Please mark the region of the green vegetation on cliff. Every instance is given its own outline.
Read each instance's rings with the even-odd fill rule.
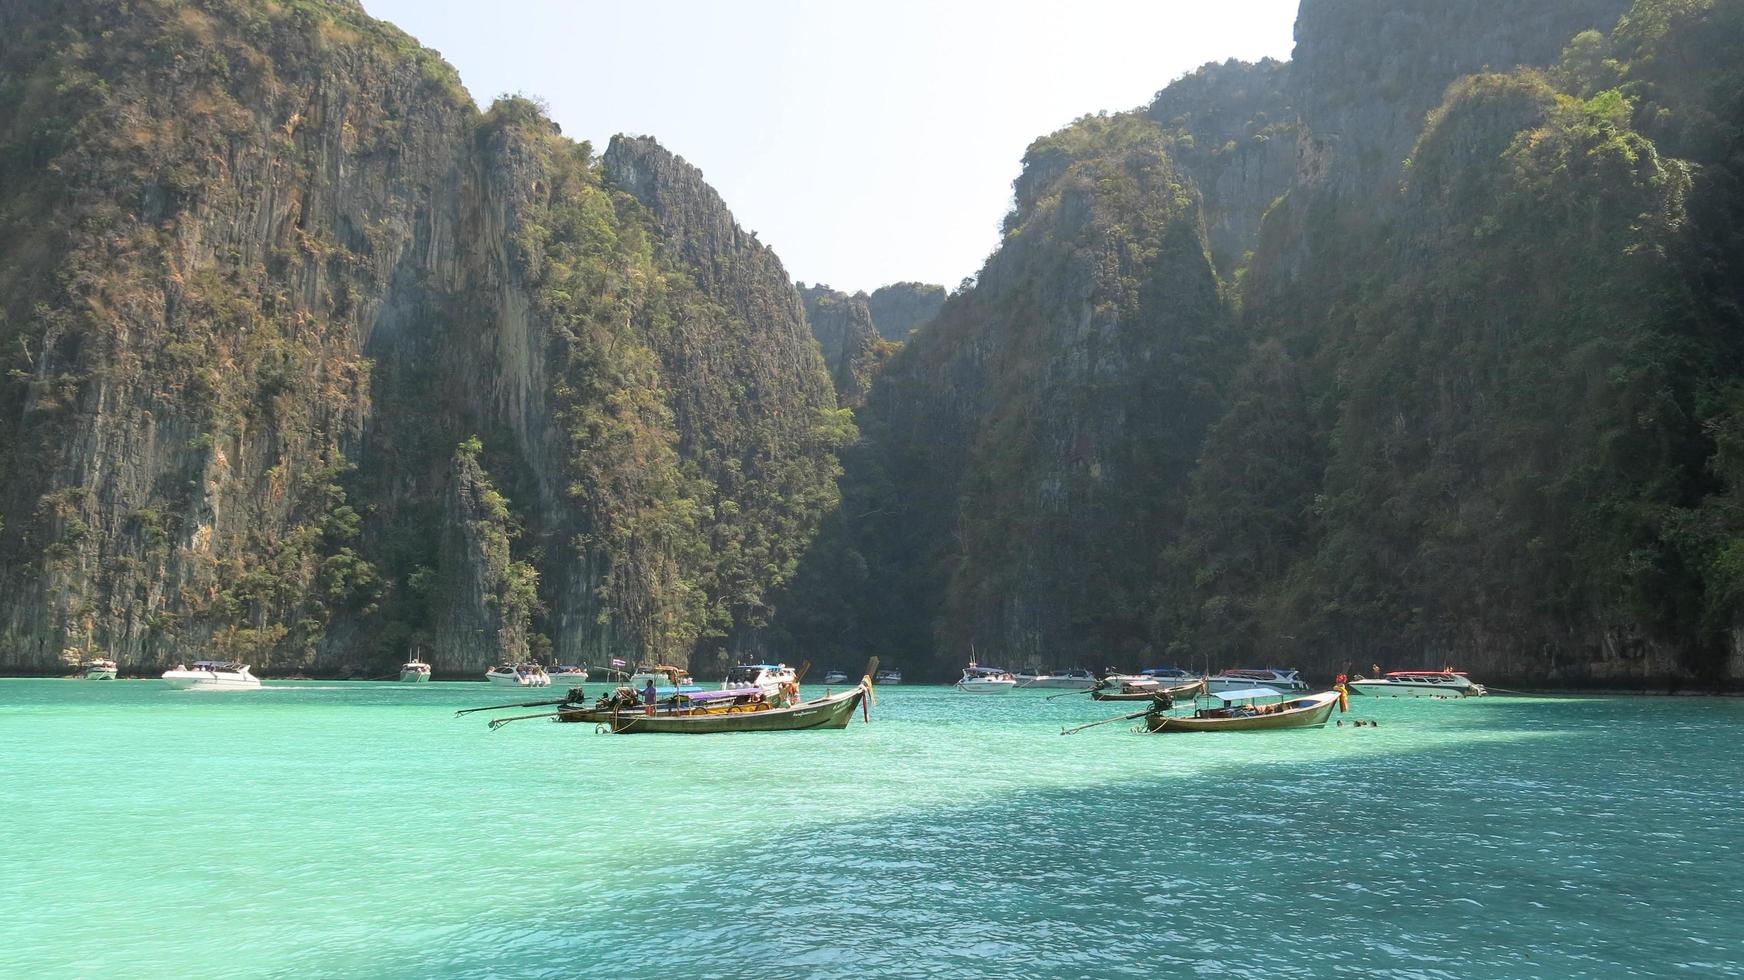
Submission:
[[[757,641],[772,601],[836,497],[834,447],[853,429],[837,411],[792,286],[767,248],[733,237],[706,263],[645,203],[615,184],[587,144],[564,140],[533,102],[508,98],[481,116],[442,61],[347,0],[211,0],[52,4],[33,0],[0,9],[0,413],[1,641],[10,669],[52,668],[64,646],[105,651],[137,670],[219,645],[267,670],[380,671],[417,646],[443,672],[468,673],[534,645],[579,661],[615,653],[678,659]],[[720,199],[649,140],[637,143],[650,178],[636,187],[703,228],[736,228]]]
[[[845,513],[816,554],[816,580],[841,582],[800,606],[793,629],[843,652],[926,648],[942,674],[976,646],[987,659],[1034,663],[1181,662],[1198,667],[1277,659],[1316,669],[1458,662],[1494,676],[1585,680],[1736,677],[1744,628],[1739,455],[1744,331],[1740,320],[1744,15],[1735,2],[1641,0],[1609,31],[1622,2],[1567,0],[1493,24],[1469,4],[1303,4],[1298,65],[1210,65],[1166,88],[1145,112],[1089,118],[1031,146],[1001,251],[881,375],[862,416],[863,442],[846,454]]]

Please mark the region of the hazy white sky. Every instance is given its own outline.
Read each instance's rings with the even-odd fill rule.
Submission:
[[[702,170],[745,226],[778,251],[793,278],[853,291],[909,278],[953,285],[976,271],[994,246],[1025,146],[1083,114],[1142,105],[1168,81],[1208,60],[1290,56],[1296,0],[1076,0],[969,0],[854,2],[775,0],[628,2],[578,0],[364,0],[370,13],[394,22],[455,65],[481,106],[502,92],[544,97],[567,136],[592,140],[599,150],[618,131],[652,135]]]

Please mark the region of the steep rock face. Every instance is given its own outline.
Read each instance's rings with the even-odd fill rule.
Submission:
[[[791,576],[816,531],[821,514],[837,504],[835,448],[852,432],[851,413],[837,409],[830,381],[807,324],[799,295],[775,253],[742,230],[700,172],[650,139],[615,137],[603,158],[603,174],[641,203],[659,243],[654,251],[695,284],[695,296],[677,304],[680,327],[652,340],[669,382],[677,449],[704,477],[696,502],[713,517],[696,543],[706,569],[694,576],[707,602],[697,630],[722,637],[714,652],[722,658],[760,654],[762,631],[772,614],[773,591]]]
[[[867,300],[870,316],[880,335],[888,341],[904,342],[912,332],[935,317],[946,302],[947,292],[943,286],[916,282],[900,282],[881,287],[873,292]]]
[[[1340,197],[1379,174],[1351,158],[1307,178],[1266,221],[1260,253],[1244,282],[1248,330],[1273,341],[1258,349],[1235,391],[1235,405],[1208,440],[1182,557],[1199,581],[1182,617],[1198,648],[1361,668],[1372,662],[1462,663],[1495,676],[1578,683],[1672,683],[1737,679],[1739,594],[1729,559],[1740,531],[1728,434],[1735,431],[1738,348],[1734,235],[1715,231],[1739,200],[1724,144],[1736,140],[1738,104],[1706,95],[1734,85],[1744,25],[1726,6],[1641,0],[1610,36],[1583,33],[1554,70],[1480,74],[1454,81],[1417,136],[1397,190]],[[1552,63],[1555,44],[1523,30],[1496,52]],[[1595,11],[1575,3],[1533,8],[1557,29],[1578,28]],[[1267,473],[1278,493],[1255,496],[1236,483],[1235,473]],[[1422,63],[1466,64],[1471,38],[1449,37],[1454,52]],[[1650,75],[1678,64],[1675,96]],[[1671,145],[1695,157],[1697,168],[1663,153]],[[1657,121],[1668,139],[1658,147],[1646,135]],[[1353,119],[1387,108],[1346,106]]]
[[[774,255],[742,233],[697,173],[646,140],[614,155],[635,198],[613,187],[587,145],[565,141],[530,102],[508,99],[481,117],[441,61],[351,3],[23,3],[0,9],[0,304],[7,373],[0,381],[1,646],[5,670],[54,670],[64,650],[103,652],[142,672],[207,651],[247,658],[263,671],[379,672],[416,646],[444,673],[468,674],[530,645],[581,660],[610,653],[678,657],[756,643],[770,600],[835,498],[833,454],[845,430],[792,288]],[[482,434],[476,456],[504,489],[453,463],[456,445]],[[501,538],[435,533],[452,523],[505,531]]]
[[[838,403],[852,407],[860,405],[871,385],[872,376],[884,346],[874,322],[864,292],[851,296],[823,285],[806,287],[802,285],[800,290],[808,322],[817,341],[834,384]]]
[[[869,651],[922,650],[922,668],[944,676],[973,649],[1012,663],[1173,661],[1209,668],[1265,658],[1317,672],[1458,663],[1496,678],[1574,684],[1738,682],[1744,605],[1739,286],[1744,7],[1704,0],[1638,0],[1607,37],[1623,2],[1392,4],[1304,0],[1296,64],[1210,66],[1170,86],[1140,115],[1090,118],[1030,148],[1000,251],[879,376],[860,417],[863,439],[845,454],[844,504],[793,588],[807,598],[784,624],[810,648],[847,660]],[[1287,164],[1272,149],[1293,140],[1301,152]],[[1207,252],[1237,301],[1224,303]]]
[[[1149,642],[1147,587],[1157,579],[1156,552],[1134,551],[1129,542],[1152,537],[1175,521],[1176,491],[1218,402],[1213,380],[1230,351],[1227,324],[1201,229],[1199,203],[1166,157],[1167,135],[1139,115],[1086,119],[1030,148],[1004,246],[987,262],[974,289],[957,296],[891,360],[860,419],[866,443],[851,457],[843,510],[858,516],[808,558],[819,578],[861,590],[849,607],[801,601],[793,628],[811,650],[841,650],[844,639],[877,650],[937,649],[967,659],[973,647],[1016,662],[1047,658],[1094,660],[1138,651]]]
[[[1165,87],[1146,110],[1147,116],[1175,135],[1171,155],[1200,191],[1214,261],[1223,277],[1231,279],[1257,241],[1261,222],[1274,201],[1292,187],[1296,179],[1298,123],[1292,101],[1290,64],[1266,58],[1257,64],[1234,61],[1208,64]]]
[[[0,106],[0,133],[6,134],[0,300],[10,379],[0,394],[4,582],[0,604],[0,647],[14,668],[46,668],[65,647],[100,649],[130,664],[161,662],[180,644],[256,658],[269,650],[285,668],[310,667],[324,626],[343,611],[372,602],[372,584],[342,578],[340,545],[323,529],[342,494],[334,486],[369,412],[369,365],[358,355],[381,308],[382,292],[452,183],[472,110],[447,67],[349,5],[262,9],[161,4],[8,4],[0,64],[7,94]]]
[[[475,678],[479,664],[518,663],[526,660],[533,603],[527,600],[536,591],[535,574],[530,565],[511,559],[511,540],[517,534],[505,499],[494,487],[477,459],[482,447],[476,440],[464,444],[454,457],[444,500],[438,559],[445,574],[437,584],[433,611],[433,643],[447,672]]]
[[[1492,69],[1554,64],[1566,43],[1582,30],[1608,30],[1628,8],[1630,0],[1495,0],[1449,3],[1434,0],[1303,0],[1298,14],[1292,83],[1302,124],[1301,166],[1304,182],[1327,190],[1354,195],[1391,194],[1428,113],[1442,102],[1446,87],[1462,76]]]

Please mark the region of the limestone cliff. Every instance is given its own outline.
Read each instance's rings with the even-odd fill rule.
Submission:
[[[1157,554],[1130,547],[1167,529],[1204,428],[1216,411],[1215,379],[1233,348],[1203,233],[1200,205],[1166,155],[1167,134],[1139,115],[1087,119],[1030,147],[1004,246],[989,260],[973,290],[955,296],[887,365],[859,419],[866,441],[855,455],[843,511],[855,518],[836,526],[808,561],[818,578],[858,588],[853,603],[797,602],[794,630],[822,652],[863,638],[891,650],[938,649],[944,657],[968,658],[971,647],[1012,661],[1049,657],[1098,660],[1137,652],[1147,632],[1146,584],[1158,577]]]
[[[868,311],[879,334],[887,340],[899,342],[905,341],[913,331],[933,319],[944,305],[948,294],[943,286],[909,281],[890,284],[873,291],[867,299]]]
[[[24,2],[0,8],[0,376],[0,643],[5,670],[53,670],[64,648],[106,653],[134,672],[205,652],[245,657],[264,671],[378,672],[418,644],[441,672],[468,674],[534,640],[577,660],[610,652],[681,657],[756,640],[769,602],[832,501],[841,422],[793,287],[772,254],[742,232],[701,176],[645,139],[615,147],[608,169],[521,99],[479,113],[439,58],[348,2]],[[503,511],[481,519],[482,474],[453,464],[455,447],[477,432]],[[495,523],[525,529],[503,548],[438,529]],[[529,614],[518,624],[477,605],[514,583]],[[467,639],[481,630],[508,637],[506,647]]]
[[[867,297],[863,292],[851,296],[824,285],[807,286],[801,285],[801,293],[808,321],[829,369],[839,403],[852,407],[860,405],[871,385],[874,371],[892,347],[882,339],[872,319]]]
[[[1740,336],[1739,135],[1744,6],[1710,0],[1473,0],[1457,3],[1303,0],[1293,63],[1210,65],[1169,85],[1142,111],[1086,118],[1030,147],[999,251],[880,374],[860,416],[862,441],[845,452],[844,505],[793,588],[803,601],[783,623],[798,638],[844,661],[869,651],[926,650],[912,672],[948,677],[972,650],[1007,663],[1227,666],[1256,660],[1291,662],[1314,672],[1459,663],[1494,678],[1576,684],[1737,684],[1744,671],[1744,452]]]

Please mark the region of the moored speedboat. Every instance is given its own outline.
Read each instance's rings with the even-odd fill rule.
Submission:
[[[540,665],[527,663],[516,665],[497,665],[486,672],[486,678],[490,683],[501,686],[530,687],[545,687],[550,685],[551,679]]]
[[[794,669],[784,664],[742,664],[730,668],[721,686],[722,691],[759,690],[769,697],[774,698],[790,685],[797,689],[797,678]]]
[[[1441,671],[1394,671],[1376,679],[1359,678],[1346,685],[1352,693],[1376,697],[1451,699],[1486,695],[1487,691],[1483,686],[1472,681],[1462,672],[1445,669]]]
[[[553,683],[560,685],[566,683],[578,684],[589,680],[589,671],[584,667],[572,665],[558,665],[547,673]]]
[[[398,680],[403,683],[415,683],[428,682],[431,678],[432,667],[419,659],[415,658],[401,665]]]
[[[824,673],[823,679],[823,683],[828,684],[835,684],[846,683],[849,678],[848,674],[838,668],[831,668]]]
[[[1239,669],[1227,669],[1206,679],[1207,691],[1212,694],[1263,687],[1285,694],[1308,692],[1308,685],[1299,678],[1297,669],[1290,668],[1243,668]]]
[[[962,676],[955,686],[961,692],[979,694],[1006,694],[1017,686],[1017,679],[1009,672],[996,668],[981,667],[972,662],[963,670]]]
[[[1018,688],[1028,688],[1086,690],[1096,687],[1098,682],[1094,674],[1089,670],[1080,668],[1074,668],[1056,672],[1034,671],[1021,671],[1016,676]]]
[[[234,690],[257,689],[261,687],[260,681],[252,675],[247,665],[233,661],[197,661],[192,668],[180,665],[163,673],[162,678],[173,687],[180,689],[197,690]]]
[[[1210,706],[1196,705],[1190,714],[1171,714],[1164,710],[1154,710],[1144,715],[1144,731],[1150,733],[1251,731],[1324,727],[1341,696],[1336,690],[1286,699],[1284,695],[1268,687],[1255,687],[1243,690],[1232,690],[1209,696]]]
[[[82,665],[82,678],[86,680],[115,680],[118,672],[118,666],[115,661],[107,659],[92,659]]]
[[[1165,686],[1178,686],[1187,682],[1199,679],[1200,675],[1192,673],[1182,668],[1176,667],[1154,667],[1140,671],[1140,676],[1150,678]]]
[[[895,668],[888,668],[878,672],[875,678],[875,683],[880,686],[899,685],[903,684],[903,676],[900,670]]]

